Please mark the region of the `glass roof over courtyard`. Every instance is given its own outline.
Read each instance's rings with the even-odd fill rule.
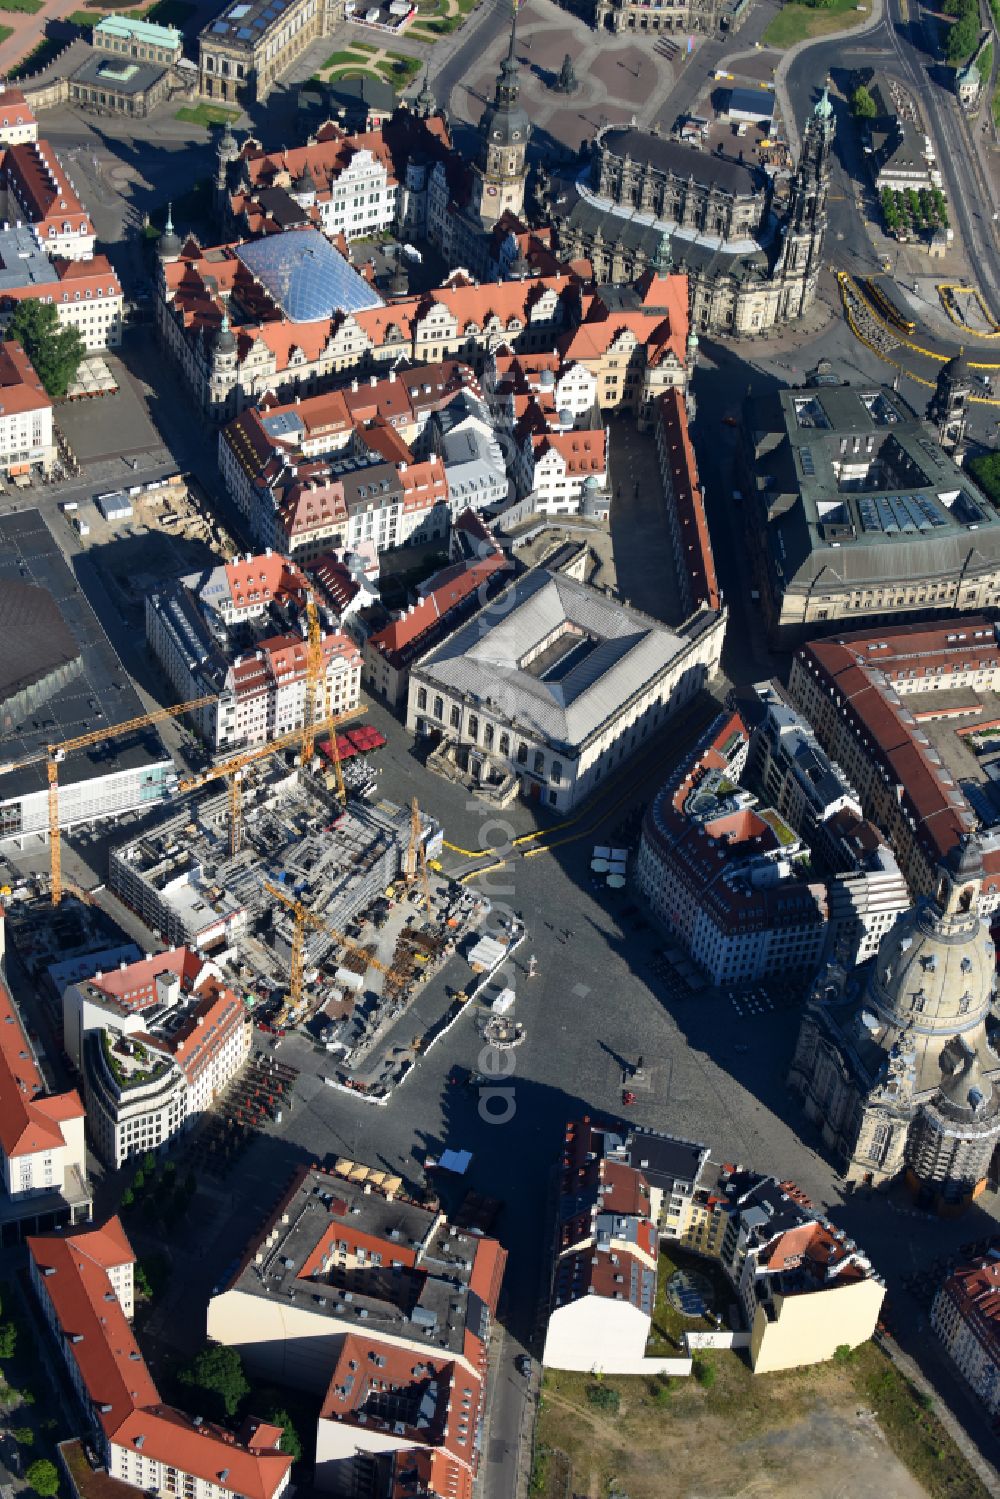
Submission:
[[[292,322],[303,322],[324,319],[339,311],[353,312],[381,305],[381,299],[375,291],[317,229],[290,230],[239,246],[236,251],[239,258]]]

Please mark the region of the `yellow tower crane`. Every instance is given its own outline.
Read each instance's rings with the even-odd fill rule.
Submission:
[[[296,729],[276,738],[266,745],[244,752],[181,780],[177,789],[182,793],[198,789],[214,780],[226,779],[228,783],[230,851],[232,856],[239,852],[241,844],[242,816],[241,788],[242,772],[251,765],[302,743],[302,729]],[[313,722],[313,734],[329,731],[332,739],[336,737],[336,728],[361,716],[367,711],[363,706]]]
[[[416,879],[418,860],[421,873],[425,910],[429,916],[432,912],[432,904],[426,855],[422,833],[422,826],[417,798],[411,800],[411,823],[410,836],[404,868],[404,873],[407,884],[412,884]]]
[[[48,810],[51,878],[50,883],[52,905],[60,904],[64,885],[61,866],[61,832],[59,818],[59,765],[71,752],[122,737],[216,702],[215,695],[206,695],[184,703],[164,708],[57,743],[48,745],[45,749],[15,762],[0,764],[0,775],[46,761],[48,783]]]
[[[293,931],[288,992],[278,1023],[282,1024],[288,1015],[296,1011],[301,1003],[303,983],[305,927],[309,926],[328,935],[346,948],[362,957],[368,965],[385,974],[391,971],[388,967],[320,918],[278,885],[266,880],[263,887],[290,911],[293,917]]]
[[[316,704],[317,694],[322,688],[323,702],[323,717],[329,718],[328,679],[322,644],[322,635],[318,611],[312,591],[306,594],[307,655],[304,691],[304,727],[302,737],[302,760],[304,765],[311,761],[315,750],[315,741],[318,726]],[[346,790],[335,732],[330,735],[331,757],[336,777],[339,799],[342,805],[346,804]]]

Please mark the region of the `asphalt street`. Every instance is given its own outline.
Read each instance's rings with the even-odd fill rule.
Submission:
[[[496,816],[456,788],[427,774],[399,724],[376,704],[367,716],[390,740],[382,759],[382,793],[403,804],[415,794],[457,847],[498,849],[503,865],[480,882],[493,899],[524,915],[530,934],[516,961],[517,1016],[528,1030],[509,1077],[480,1097],[448,1085],[453,1064],[480,1071],[482,1043],[471,1007],[448,1037],[421,1061],[386,1109],[373,1108],[322,1085],[324,1060],[299,1038],[287,1038],[280,1055],[303,1071],[294,1109],[246,1152],[227,1178],[205,1194],[206,1216],[176,1253],[180,1268],[153,1332],[158,1346],[201,1335],[189,1308],[205,1305],[213,1287],[298,1163],[346,1154],[382,1164],[419,1185],[422,1158],[446,1145],[474,1151],[467,1185],[504,1201],[497,1229],[510,1254],[484,1458],[486,1499],[510,1499],[525,1410],[525,1388],[512,1363],[523,1348],[538,1355],[549,1265],[551,1173],[568,1119],[584,1114],[619,1114],[622,1071],[642,1054],[652,1083],[634,1110],[635,1121],[710,1143],[716,1158],[741,1160],[794,1179],[865,1245],[889,1280],[893,1304],[907,1308],[904,1278],[944,1249],[994,1228],[992,1197],[960,1225],[922,1220],[919,1233],[899,1202],[843,1200],[834,1171],[784,1087],[796,1026],[794,1011],[736,1017],[726,997],[710,990],[681,1000],[668,997],[654,970],[657,934],[636,924],[630,898],[593,885],[589,867],[592,845],[610,838],[630,808],[648,799],[720,704],[719,696],[697,703],[692,718],[667,728],[554,851],[504,852],[504,842],[535,827],[532,810],[518,805]],[[732,616],[723,666],[730,681],[742,686],[774,671],[750,593],[733,482],[733,435],[720,416],[779,377],[795,381],[824,353],[843,371],[882,377],[886,368],[853,341],[839,317],[800,354],[751,354],[706,343],[695,384],[700,413],[694,428],[721,580]],[[950,110],[927,79],[928,56],[898,18],[898,0],[889,0],[891,16],[854,50],[840,42],[815,46],[795,61],[788,79],[797,117],[804,118],[827,71],[897,58],[940,136],[939,150],[961,230],[998,286],[997,257],[979,220]],[[68,150],[84,196],[93,193],[101,236],[127,232],[135,217],[126,213],[104,151],[131,166],[156,202],[177,191],[210,160],[210,147],[171,124],[158,144],[139,128],[131,141],[66,116],[51,136]],[[165,383],[151,330],[127,350],[130,365],[146,386],[158,426],[176,461],[168,465],[141,460],[132,483],[180,468],[195,473],[238,541],[241,528],[220,492],[213,447],[173,379]],[[759,0],[738,37],[703,44],[658,113],[664,127],[691,106],[707,75],[727,53],[751,49],[777,9],[774,0]],[[446,98],[510,22],[507,0],[496,0],[434,56],[433,88]],[[150,673],[143,645],[122,621],[93,567],[78,559],[79,577],[118,653],[151,702],[164,693]],[[854,205],[850,157],[838,164],[831,218],[831,258],[851,257],[875,269],[874,255]],[[69,856],[98,883],[106,877],[106,841],[83,847],[67,838]],[[39,492],[39,507],[50,516],[59,501],[93,494],[86,475],[73,487]],[[450,854],[450,873],[465,875],[473,862]],[[168,729],[163,737],[180,754],[180,730]],[[641,503],[629,508],[636,530],[644,523]],[[537,959],[537,977],[526,976],[531,956]]]
[[[953,92],[943,86],[944,73],[935,44],[936,19],[918,0],[911,0],[904,20],[899,0],[886,0],[882,23],[864,34],[856,45],[848,38],[813,44],[791,63],[786,83],[797,121],[803,122],[827,77],[833,76],[845,95],[851,73],[865,67],[897,73],[923,109],[970,266],[974,266],[986,294],[1000,286],[1000,253],[981,169]],[[838,168],[834,175],[829,213],[830,231],[828,250],[831,260],[847,269],[878,269],[855,199],[854,187],[862,178],[863,164],[846,107],[836,100]]]

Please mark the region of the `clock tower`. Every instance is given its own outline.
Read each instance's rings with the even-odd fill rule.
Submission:
[[[531,131],[530,120],[519,102],[518,67],[516,57],[516,32],[517,12],[515,8],[512,20],[509,48],[498,76],[494,100],[485,110],[480,123],[480,147],[473,171],[472,211],[484,227],[490,227],[507,211],[519,215],[523,212],[526,177],[526,153]]]

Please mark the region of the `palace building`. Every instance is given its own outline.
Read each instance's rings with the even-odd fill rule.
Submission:
[[[344,10],[341,0],[234,0],[199,34],[199,92],[206,98],[232,104],[242,99],[263,101],[274,84],[311,43],[327,35]]]

